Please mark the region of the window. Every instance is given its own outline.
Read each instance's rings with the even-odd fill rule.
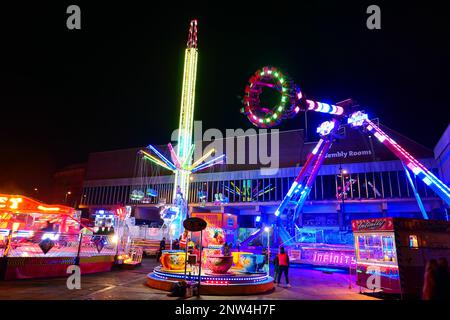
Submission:
[[[396,256],[394,246],[394,235],[368,234],[366,235],[358,235],[358,260],[367,260],[379,262],[395,262]]]
[[[410,235],[409,238],[409,244],[410,248],[417,248],[419,247],[418,242],[418,240],[417,235]]]

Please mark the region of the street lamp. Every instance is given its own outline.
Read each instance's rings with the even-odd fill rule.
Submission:
[[[65,202],[67,205],[67,199],[70,194],[71,196],[71,191],[67,191],[69,192],[66,192],[65,198]]]
[[[339,170],[340,170],[341,180],[341,186],[342,190],[341,191],[341,199],[342,203],[341,208],[341,219],[339,227],[342,231],[343,228],[345,216],[345,212],[344,208],[345,204],[345,200],[346,192],[344,174],[345,176],[348,172],[347,170],[342,168],[342,165],[340,165]]]
[[[264,229],[264,230],[267,234],[267,249],[268,247],[267,254],[268,259],[267,264],[267,274],[269,277],[270,273],[270,227],[266,226]]]

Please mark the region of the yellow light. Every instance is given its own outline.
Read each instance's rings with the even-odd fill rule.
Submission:
[[[56,212],[54,211],[58,211],[61,209],[58,207],[47,207],[40,205],[38,207],[39,210],[46,211],[51,211]]]
[[[170,171],[174,171],[164,163],[158,159],[154,157],[150,154],[142,150],[141,151],[144,155],[144,157],[153,162]]]
[[[211,149],[201,157],[191,165],[191,169],[192,169],[199,165],[200,164],[212,154],[215,150],[216,149]]]
[[[13,232],[17,231],[20,225],[21,224],[16,222],[15,223],[14,222],[12,226],[12,230]]]
[[[196,48],[187,48],[185,51],[185,55],[182,92],[179,123],[177,157],[186,165],[186,167],[190,165],[189,151],[192,144],[193,122],[194,113],[195,95],[196,75],[197,71],[198,51]],[[189,186],[189,172],[184,170],[175,171],[173,195],[173,199],[176,199],[177,189],[179,185],[184,198],[188,200]]]
[[[111,241],[113,242],[111,243],[117,244],[118,240],[118,236],[117,235],[113,235]]]
[[[18,204],[22,202],[24,200],[21,198],[10,198],[9,200],[12,204],[10,205],[10,209],[18,209]]]

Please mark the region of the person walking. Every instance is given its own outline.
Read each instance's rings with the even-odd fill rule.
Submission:
[[[424,278],[424,282],[422,295],[422,299],[425,300],[435,300],[437,297],[437,273],[438,265],[437,260],[433,259],[432,259],[427,262],[427,264],[425,270]]]
[[[289,289],[291,286],[289,283],[288,273],[289,267],[290,264],[288,255],[285,251],[284,246],[280,247],[280,252],[278,255],[278,259],[279,269],[277,285],[280,286],[281,276],[284,272],[286,285]]]

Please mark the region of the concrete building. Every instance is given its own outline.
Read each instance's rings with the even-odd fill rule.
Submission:
[[[354,219],[388,216],[421,217],[420,211],[410,186],[407,181],[402,163],[388,150],[376,140],[356,130],[347,128],[340,133],[344,138],[334,143],[322,167],[302,212],[295,226],[287,226],[318,237],[317,241],[348,242],[351,234],[350,221]],[[274,212],[300,170],[307,155],[315,146],[315,142],[305,142],[302,130],[266,133],[247,131],[243,137],[231,137],[214,141],[214,147],[227,155],[227,164],[212,167],[208,171],[192,175],[188,202],[190,212],[219,212],[237,214],[240,227],[250,228],[275,221]],[[172,203],[173,175],[140,159],[137,152],[140,148],[91,153],[88,161],[81,206],[92,209],[117,205],[131,205],[138,211],[157,207],[159,203]],[[380,124],[382,129],[438,176],[444,174],[438,167],[438,162],[449,165],[440,155],[435,161],[433,151]],[[446,214],[445,204],[418,179],[415,183],[430,218],[443,218]],[[151,187],[158,192],[158,197],[146,197],[140,201],[129,199],[134,189],[144,191]],[[278,169],[268,175],[260,168],[269,168],[268,155],[272,156],[271,165],[278,161]],[[351,185],[345,197],[338,196],[346,182]],[[202,146],[205,152],[211,147],[211,142],[196,143]],[[206,199],[202,201],[199,197],[200,190],[206,194]],[[289,220],[284,213],[282,220]],[[270,146],[265,150],[265,143]],[[166,147],[159,150],[167,151]],[[448,137],[446,147],[448,151]]]

